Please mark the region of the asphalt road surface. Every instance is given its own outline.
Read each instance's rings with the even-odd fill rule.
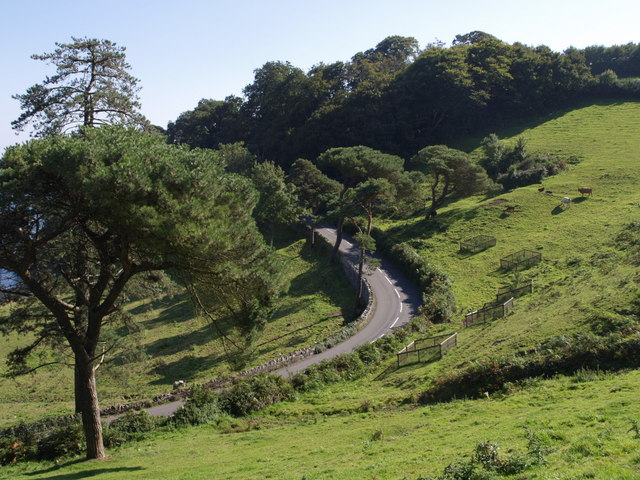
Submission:
[[[386,260],[378,258],[382,261],[380,267],[369,273],[366,277],[373,291],[376,301],[376,308],[373,316],[365,327],[347,340],[319,354],[311,356],[273,372],[284,376],[288,376],[323,360],[332,358],[345,353],[349,353],[359,346],[376,340],[409,322],[411,318],[417,315],[420,302],[420,296],[414,285],[410,282]],[[359,250],[350,236],[344,234],[340,247],[340,252],[356,266],[359,256]],[[336,237],[335,229],[328,227],[317,228],[316,232],[334,244]]]
[[[357,347],[369,342],[373,342],[409,322],[411,318],[417,315],[420,302],[419,292],[411,282],[386,260],[378,257],[381,262],[380,268],[368,273],[366,277],[373,291],[376,301],[376,309],[371,319],[364,328],[348,339],[321,353],[316,354],[277,370],[272,373],[287,377],[323,360],[333,358],[339,355],[352,352]],[[357,265],[359,256],[359,250],[350,235],[344,234],[340,247],[340,251],[352,264]],[[169,416],[182,405],[183,401],[176,401],[146,409],[150,414],[156,416]],[[316,231],[331,243],[335,243],[336,233],[335,229],[328,227],[320,227]],[[118,416],[104,417],[103,421],[110,422]]]

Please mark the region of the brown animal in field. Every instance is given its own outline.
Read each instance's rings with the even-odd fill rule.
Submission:
[[[545,188],[544,186],[540,187],[538,189],[539,192],[544,192]]]
[[[507,213],[511,213],[516,212],[516,207],[515,205],[505,206],[505,212]]]
[[[583,195],[584,197],[587,193],[590,196],[592,196],[592,187],[581,187],[579,188],[578,189],[579,193]]]

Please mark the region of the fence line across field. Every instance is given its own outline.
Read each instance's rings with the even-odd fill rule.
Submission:
[[[397,353],[397,361],[398,368],[414,361],[420,362],[434,360],[440,358],[450,350],[457,345],[457,332],[455,333],[449,333],[427,338],[418,339],[410,343]]]
[[[529,279],[523,283],[525,284],[515,287],[511,286],[499,288],[496,295],[496,303],[500,303],[512,297],[517,298],[527,293],[533,293],[533,280]]]
[[[503,303],[492,305],[470,313],[466,314],[463,320],[465,327],[469,327],[474,324],[505,316],[513,308],[514,298],[512,297]]]

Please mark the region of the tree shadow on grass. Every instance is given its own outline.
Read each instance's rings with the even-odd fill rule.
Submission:
[[[409,226],[405,225],[398,225],[387,230],[388,235],[392,238],[400,242],[418,238],[430,237],[436,234],[445,232],[454,225],[460,222],[467,222],[472,220],[479,214],[481,206],[473,208],[454,208],[443,213],[439,213],[434,219],[425,219],[415,222]]]
[[[97,476],[110,473],[125,472],[130,472],[143,470],[143,467],[138,466],[136,467],[125,467],[103,468],[96,468],[79,472],[58,474],[45,477],[42,477],[42,480],[78,480]],[[35,476],[55,472],[72,465],[88,461],[86,460],[80,459],[67,462],[61,465],[56,465],[52,467],[45,469],[23,474],[26,476]]]
[[[577,109],[593,106],[613,106],[622,104],[627,100],[624,98],[620,99],[612,98],[604,98],[602,99],[579,99],[569,102],[567,106],[558,108],[553,108],[534,116],[530,116],[520,121],[514,119],[509,122],[510,127],[505,127],[498,124],[490,124],[476,133],[464,136],[451,142],[451,147],[460,149],[467,152],[470,152],[479,147],[483,138],[492,133],[498,133],[500,138],[506,138],[515,137],[524,133],[529,130],[548,122],[559,118]]]
[[[192,355],[188,355],[170,363],[160,365],[153,368],[152,373],[161,377],[150,383],[153,385],[171,385],[174,381],[179,380],[191,381],[199,377],[201,373],[220,365],[227,360],[227,355],[219,355],[217,356],[209,355],[205,357],[196,357]]]

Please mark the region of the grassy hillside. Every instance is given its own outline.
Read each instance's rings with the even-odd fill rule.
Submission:
[[[321,479],[416,479],[438,474],[451,462],[468,460],[478,442],[488,441],[499,444],[502,454],[527,451],[526,427],[536,434],[548,452],[545,464],[531,467],[521,474],[499,478],[538,479],[637,479],[640,475],[640,439],[635,437],[631,421],[640,419],[637,397],[639,392],[640,374],[636,371],[619,375],[590,373],[533,383],[527,388],[502,398],[471,401],[463,400],[421,408],[376,410],[362,413],[279,417],[259,417],[225,426],[224,431],[208,426],[163,433],[112,452],[112,457],[105,462],[67,462],[59,466],[44,463],[21,465],[0,470],[0,479],[69,479],[96,476],[106,480],[170,478],[174,480],[216,479],[243,480],[271,478],[280,480]]]
[[[134,302],[127,309],[135,318],[137,327],[128,338],[134,349],[127,357],[117,359],[113,364],[106,364],[98,370],[98,383],[101,405],[105,406],[139,399],[146,400],[159,393],[170,391],[173,381],[181,379],[191,382],[203,382],[230,372],[223,345],[216,330],[207,319],[196,316],[189,301],[183,297]],[[283,239],[279,254],[287,259],[288,274],[291,282],[288,294],[283,297],[275,314],[254,346],[255,351],[245,367],[250,367],[323,340],[341,328],[352,305],[352,289],[337,267],[326,269],[324,252],[316,251],[305,245],[305,240]],[[61,367],[39,370],[34,374],[14,379],[0,378],[0,388],[3,393],[0,399],[0,427],[53,415],[71,412],[73,407],[72,369]],[[20,337],[0,337],[0,358],[6,358],[7,353],[21,343]],[[0,373],[4,373],[5,367],[2,362]]]
[[[504,393],[480,400],[460,400],[423,407],[411,401],[438,376],[453,372],[478,360],[530,350],[551,336],[590,331],[620,318],[637,323],[640,279],[640,228],[628,226],[640,218],[640,102],[603,103],[565,112],[524,127],[498,133],[501,138],[523,133],[531,149],[580,158],[580,163],[543,182],[550,196],[531,186],[488,198],[476,197],[453,202],[439,212],[436,223],[418,218],[384,224],[384,229],[397,241],[408,241],[431,262],[440,266],[452,277],[461,312],[477,309],[494,298],[496,288],[511,281],[514,275],[499,269],[499,258],[526,247],[543,253],[543,263],[522,273],[523,278],[534,278],[535,293],[517,300],[514,312],[506,318],[464,330],[458,315],[451,324],[433,327],[431,333],[458,330],[460,345],[440,361],[380,373],[394,362],[392,358],[366,378],[301,395],[297,401],[275,405],[262,415],[229,423],[221,431],[210,426],[166,433],[115,451],[108,462],[66,464],[60,469],[49,469],[49,464],[31,464],[0,471],[0,478],[79,478],[98,474],[104,479],[155,478],[197,479],[212,478],[345,479],[350,478],[415,479],[438,475],[448,463],[468,458],[479,441],[497,442],[504,452],[526,450],[525,427],[529,427],[549,450],[546,463],[532,466],[523,473],[498,478],[539,479],[640,478],[640,443],[633,422],[640,420],[640,370],[612,373],[582,371],[571,377],[558,376],[550,380],[531,380],[509,386]],[[458,253],[458,241],[480,234],[491,234],[499,240],[495,248],[473,255]],[[577,200],[569,209],[560,207],[560,196],[576,197],[579,186],[594,187],[594,197]],[[519,205],[517,213],[505,214],[504,205]],[[508,202],[496,205],[498,198]]]

